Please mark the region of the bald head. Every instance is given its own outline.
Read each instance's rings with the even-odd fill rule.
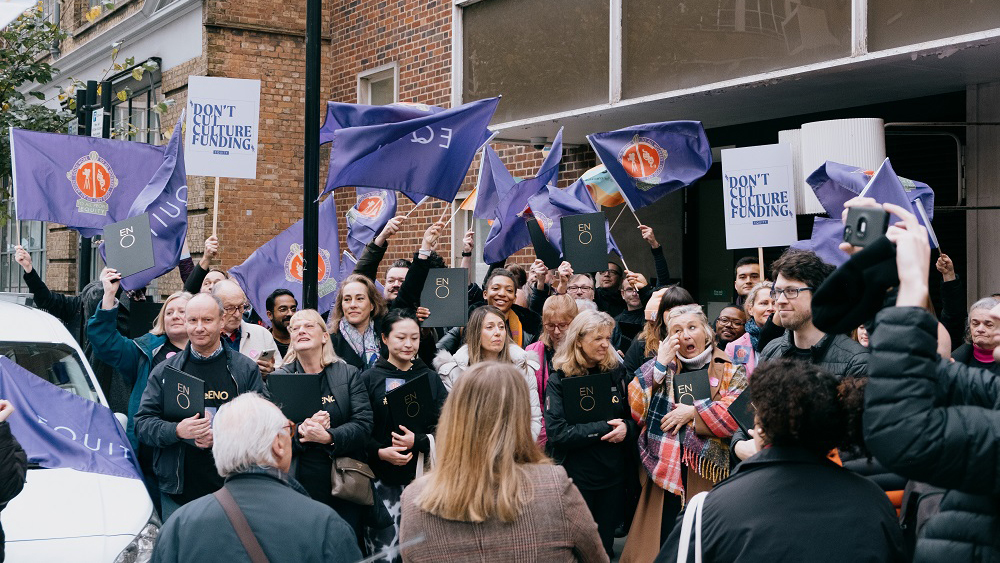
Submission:
[[[246,297],[244,292],[237,283],[231,280],[222,280],[215,283],[212,288],[212,295],[219,300],[224,308],[224,330],[228,333],[232,333],[239,329],[245,307]]]

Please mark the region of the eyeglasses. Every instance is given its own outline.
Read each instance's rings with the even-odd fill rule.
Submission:
[[[570,323],[546,323],[543,325],[546,330],[553,331],[558,330],[562,332],[566,331]]]
[[[590,286],[581,286],[576,285],[572,286],[568,286],[566,291],[594,291],[594,288]]]
[[[807,287],[797,288],[791,287],[790,288],[778,289],[772,288],[770,292],[770,296],[772,300],[776,300],[782,293],[788,300],[792,300],[796,299],[801,291],[811,291],[815,288]]]
[[[246,309],[247,305],[248,304],[244,303],[237,306],[230,305],[223,308],[224,312],[227,314],[232,314],[238,311],[241,313]]]
[[[737,327],[741,327],[745,325],[745,321],[737,319],[733,319],[726,317],[719,317],[717,320],[717,324],[727,326]]]
[[[293,430],[295,425],[294,424],[291,420],[288,420],[284,426],[282,428],[283,432],[289,434],[287,435],[292,436],[294,435],[294,431]]]
[[[621,276],[622,274],[623,273],[619,271],[614,269],[610,269],[602,272],[600,273],[607,275]]]

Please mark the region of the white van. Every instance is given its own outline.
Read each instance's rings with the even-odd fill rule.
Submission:
[[[161,524],[143,482],[135,479],[79,471],[65,468],[51,469],[29,466],[24,489],[0,513],[0,518],[6,537],[6,563],[78,562],[129,563],[148,562]],[[80,396],[107,406],[107,401],[77,343],[57,319],[43,311],[0,300],[0,353],[31,372]]]

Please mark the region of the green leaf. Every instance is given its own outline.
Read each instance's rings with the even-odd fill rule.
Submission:
[[[104,9],[109,11],[114,9],[115,7],[115,2],[113,1],[105,1],[103,4]]]
[[[151,60],[148,60],[142,65],[145,70],[149,72],[153,72],[159,69],[159,65],[155,61]]]
[[[134,56],[132,57],[128,57],[125,62],[125,64],[128,68],[135,65],[135,58]]]
[[[128,90],[127,88],[122,90],[117,93],[117,99],[120,101],[125,102],[128,98]]]
[[[42,101],[46,100],[45,99],[45,95],[41,92],[30,92],[29,94],[34,97]]]
[[[143,67],[137,67],[132,70],[131,74],[132,78],[138,81],[142,80],[144,70]]]

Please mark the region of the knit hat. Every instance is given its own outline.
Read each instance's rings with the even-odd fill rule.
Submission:
[[[828,334],[846,334],[873,318],[884,306],[887,290],[899,284],[895,255],[895,245],[883,236],[855,254],[828,277],[814,294],[812,302],[812,321],[817,328]]]

